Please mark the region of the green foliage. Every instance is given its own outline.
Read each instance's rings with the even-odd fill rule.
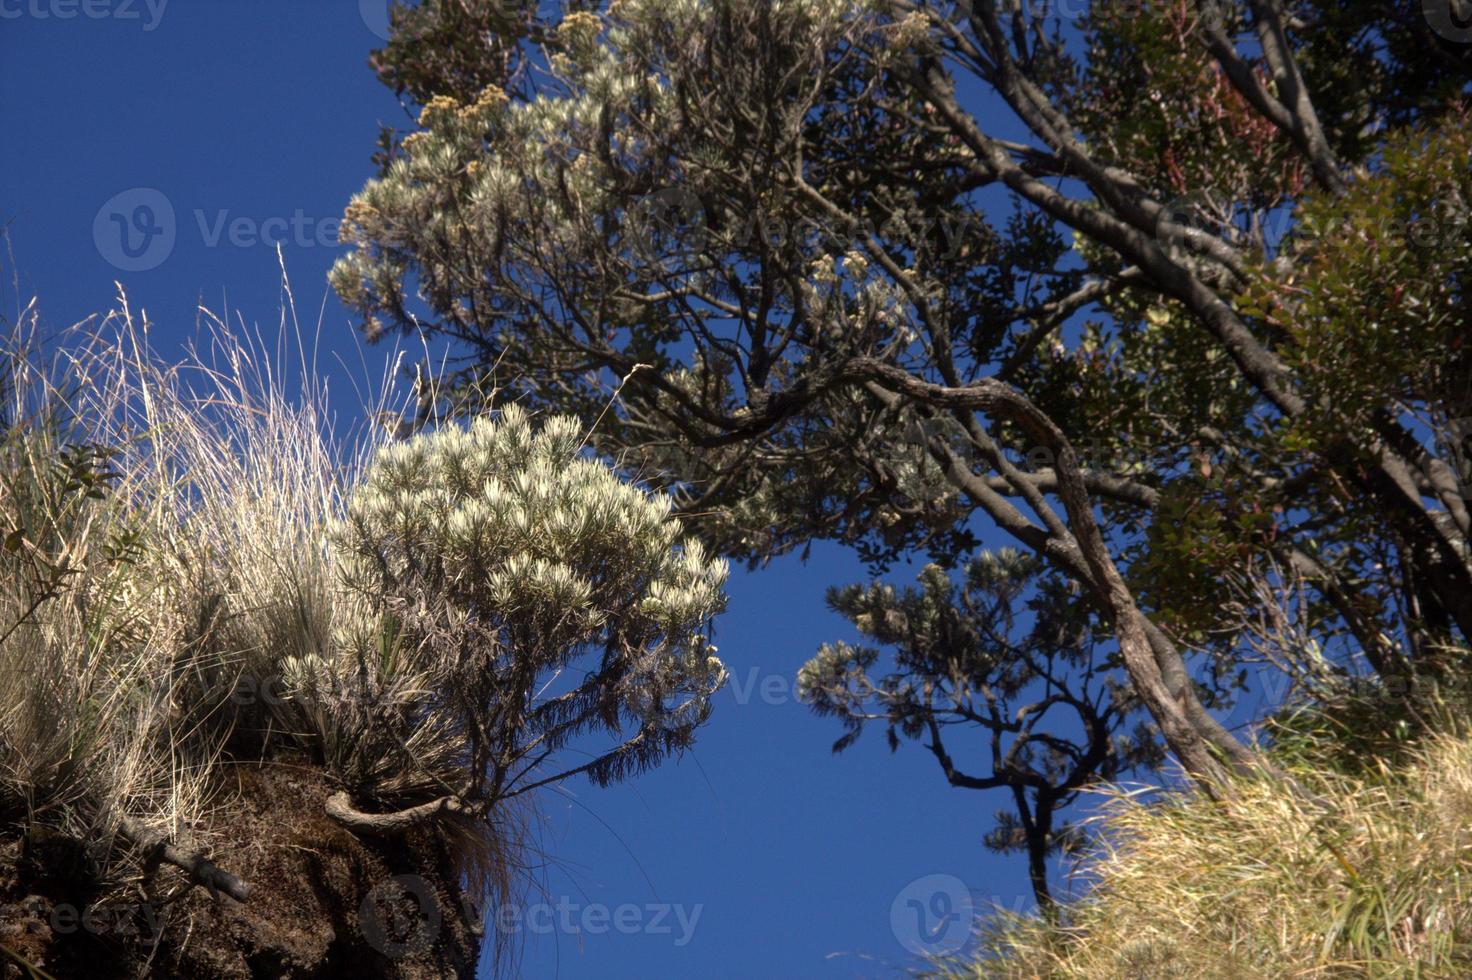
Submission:
[[[1308,0],[1296,12],[1292,36],[1304,71],[1335,147],[1346,160],[1359,161],[1373,154],[1379,138],[1412,123],[1429,121],[1449,111],[1465,94],[1468,75],[1472,70],[1472,51],[1458,32],[1445,29],[1462,20],[1452,4],[1376,2],[1346,4],[1333,0]]]
[[[1303,203],[1301,224],[1292,244],[1295,260],[1286,275],[1266,267],[1245,303],[1290,339],[1285,349],[1304,381],[1305,394],[1329,407],[1283,437],[1316,448],[1345,427],[1375,427],[1383,417],[1405,411],[1456,417],[1472,411],[1472,304],[1472,141],[1466,117],[1457,113],[1432,128],[1415,127],[1387,141],[1375,172],[1362,175],[1343,196],[1312,195]],[[1427,420],[1443,425],[1446,416]]]
[[[386,47],[374,53],[370,63],[382,81],[401,95],[406,94],[422,104],[437,94],[448,94],[458,91],[479,91],[487,85],[507,82],[517,66],[518,41],[536,29],[536,4],[513,0],[430,0],[414,4],[394,4],[391,10],[392,37]]]
[[[1411,762],[1423,741],[1440,733],[1460,731],[1472,707],[1472,690],[1468,690],[1468,651],[1459,650],[1454,653],[1462,668],[1448,681],[1406,675],[1368,678],[1345,682],[1285,706],[1269,719],[1263,734],[1271,744],[1273,756],[1294,767],[1306,767],[1358,777],[1373,775],[1387,765],[1399,767]]]
[[[911,436],[923,424],[972,472],[996,465],[973,430],[832,381],[850,356],[874,356],[951,386],[999,367],[1066,431],[1097,469],[1137,484],[1127,506],[1105,493],[1100,503],[1133,537],[1119,549],[1129,581],[1163,619],[1196,635],[1208,627],[1210,581],[1228,565],[1296,550],[1312,551],[1333,588],[1365,608],[1330,616],[1325,631],[1352,631],[1366,647],[1382,632],[1412,649],[1472,614],[1451,598],[1455,541],[1433,541],[1446,517],[1406,509],[1360,469],[1380,439],[1446,463],[1440,439],[1393,415],[1405,398],[1439,428],[1467,413],[1455,277],[1465,157],[1455,71],[1431,85],[1412,57],[1411,35],[1464,70],[1465,57],[1386,7],[1352,13],[1312,4],[1287,28],[1308,79],[1323,81],[1330,134],[1360,173],[1348,190],[1318,188],[1300,143],[1260,111],[1209,50],[1204,6],[1143,2],[1089,10],[1082,59],[1040,32],[1019,65],[1082,134],[1075,145],[1033,118],[975,48],[1000,44],[973,23],[969,49],[920,10],[901,16],[879,4],[622,3],[539,27],[558,40],[542,83],[468,81],[463,72],[417,92],[424,111],[400,158],[353,201],[347,216],[359,248],[335,267],[332,282],[372,336],[421,323],[418,300],[477,355],[466,386],[493,363],[530,402],[591,417],[607,401],[607,388],[644,362],[595,444],[672,487],[713,546],[756,561],[820,536],[847,541],[876,566],[918,549],[944,562],[976,545],[966,521],[977,505]],[[1040,163],[1016,150],[1023,174],[1037,176],[1075,152],[1125,174],[1114,195],[1153,199],[1137,213],[1097,187],[1070,213],[1011,183],[1013,217],[997,228],[973,188],[996,184],[966,128],[916,74],[943,52],[1018,108],[1052,157]],[[1291,373],[1291,392],[1312,407],[1289,420],[1206,323],[1225,311]],[[1110,213],[1162,247],[1177,273],[1142,272],[1142,257],[1083,218]],[[1107,319],[1068,334],[1049,310],[1093,274]],[[1138,509],[1145,488],[1180,507],[1199,497],[1194,535]],[[1374,229],[1375,248],[1316,245],[1320,227]],[[1397,597],[1397,561],[1443,565]],[[1376,332],[1351,327],[1366,309],[1410,318]],[[1180,276],[1192,278],[1219,306],[1211,313],[1181,298]],[[444,30],[461,14],[427,3],[413,16]],[[1433,148],[1389,126],[1446,126]],[[1238,55],[1248,78],[1271,76],[1265,52]],[[1387,534],[1354,511],[1357,496],[1397,525]],[[1230,41],[1253,26],[1230,7],[1220,28]],[[1435,390],[1408,391],[1410,371],[1437,372]],[[1307,24],[1341,25],[1345,37],[1320,43]],[[408,51],[424,34],[404,27],[388,47]],[[1031,448],[1003,426],[1000,441],[1022,456]],[[1365,410],[1392,413],[1371,433]]]
[[[1267,211],[1301,192],[1307,176],[1304,161],[1294,152],[1288,139],[1249,105],[1214,60],[1203,56],[1204,39],[1199,7],[1170,0],[1126,0],[1120,3],[1090,4],[1083,25],[1089,44],[1083,85],[1073,94],[1077,121],[1101,157],[1141,174],[1165,202],[1193,194],[1198,201],[1233,202],[1233,206]]]

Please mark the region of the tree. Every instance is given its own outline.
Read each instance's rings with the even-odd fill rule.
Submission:
[[[1343,670],[1433,679],[1460,668],[1455,651],[1472,633],[1466,475],[1441,435],[1462,432],[1469,389],[1466,221],[1469,195],[1464,105],[1472,59],[1448,7],[1417,18],[1396,5],[1184,0],[1094,6],[1074,25],[1045,6],[801,0],[622,1],[536,25],[543,56],[505,59],[530,27],[497,35],[469,91],[466,72],[407,68],[415,36],[395,36],[383,56],[423,108],[418,124],[346,210],[355,251],[337,263],[332,282],[371,335],[423,326],[461,345],[464,391],[494,371],[508,393],[592,418],[627,379],[595,442],[603,453],[668,484],[704,538],[727,554],[757,561],[820,537],[850,542],[876,565],[919,549],[948,562],[976,546],[972,518],[981,515],[1082,590],[1111,631],[1132,686],[1179,762],[1209,790],[1227,770],[1250,768],[1255,756],[1213,718],[1187,654],[1231,672],[1235,633],[1213,609],[1222,572],[1278,562],[1312,584],[1311,626]],[[417,17],[447,19],[450,4],[424,3]]]
[[[983,553],[967,562],[960,584],[934,563],[921,571],[919,589],[851,585],[829,591],[829,604],[875,643],[896,648],[894,670],[879,675],[880,650],[870,645],[826,644],[799,674],[799,694],[820,714],[837,716],[847,731],[833,746],[836,753],[851,745],[869,722],[885,723],[890,747],[897,750],[902,738],[923,739],[951,785],[972,790],[1008,789],[1014,810],[1001,810],[984,840],[993,851],[1025,851],[1032,888],[1040,908],[1054,906],[1047,875],[1048,856],[1077,844],[1080,829],[1058,818],[1085,787],[1161,761],[1156,734],[1141,722],[1130,732],[1123,727],[1139,707],[1126,682],[1098,650],[1097,626],[1062,579],[1048,576],[1022,610],[1017,605],[1044,571],[1037,560],[1011,549]],[[973,731],[985,734],[985,754],[955,744]],[[986,758],[990,773],[976,776],[968,757]]]

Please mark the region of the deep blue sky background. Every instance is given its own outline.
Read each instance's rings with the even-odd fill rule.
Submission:
[[[156,17],[143,0],[89,0],[89,17],[78,0],[0,0],[0,223],[7,224],[16,267],[4,260],[6,281],[18,271],[23,296],[37,295],[47,324],[57,329],[110,307],[118,279],[154,322],[154,346],[169,355],[194,333],[197,305],[230,311],[274,340],[281,297],[277,255],[270,244],[231,244],[228,222],[244,218],[243,233],[284,232],[283,250],[302,321],[310,332],[320,316],[323,364],[336,355],[378,377],[387,348],[365,348],[323,279],[339,248],[310,231],[299,241],[294,228],[334,219],[367,177],[379,122],[404,126],[406,114],[365,65],[378,40],[355,0],[175,0]],[[797,667],[825,640],[855,637],[822,603],[825,586],[864,577],[856,558],[836,548],[818,548],[806,564],[787,559],[752,575],[736,571],[716,640],[733,676],[693,754],[626,785],[600,791],[581,781],[541,798],[545,893],[530,900],[550,904],[552,932],[524,931],[521,972],[530,977],[882,977],[919,963],[900,941],[916,934],[902,914],[898,936],[890,912],[897,899],[941,903],[926,875],[959,877],[977,902],[1022,909],[1031,904],[1021,862],[985,852],[980,839],[1005,797],[949,789],[926,751],[912,742],[891,756],[878,729],[837,759],[829,752],[838,725],[816,717],[789,696]],[[142,189],[111,209],[127,216],[162,195],[174,209],[175,244],[156,269],[123,272],[103,256],[118,256],[117,228],[98,213],[116,194]],[[633,930],[575,934],[562,927],[590,905],[639,905]],[[695,925],[687,943],[674,913],[656,924],[648,903],[679,904]],[[351,417],[361,406],[339,376],[336,409]]]

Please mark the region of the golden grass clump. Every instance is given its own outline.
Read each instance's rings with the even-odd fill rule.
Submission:
[[[206,849],[222,761],[232,742],[249,741],[259,750],[303,737],[308,706],[289,698],[242,697],[241,678],[276,678],[285,659],[326,642],[333,628],[335,575],[324,538],[355,473],[384,436],[369,430],[346,452],[323,412],[323,392],[310,387],[292,399],[277,372],[284,355],[230,333],[223,321],[206,316],[201,344],[184,364],[168,365],[149,348],[148,328],[121,297],[117,310],[41,345],[34,304],[24,310],[6,343],[0,414],[0,762],[0,816],[6,825],[90,842],[90,864],[104,882],[120,888],[138,879],[137,854],[116,844],[144,833]]]
[[[1439,734],[1425,739],[1402,763],[1354,776],[1305,767],[1292,771],[1297,790],[1280,777],[1240,781],[1232,798],[1220,802],[1178,794],[1147,802],[1138,794],[1116,789],[1099,817],[1103,833],[1086,869],[1095,883],[1086,897],[1065,908],[1056,924],[1037,917],[1005,916],[991,926],[976,961],[944,965],[939,974],[948,977],[1111,978],[1472,977],[1472,738]]]

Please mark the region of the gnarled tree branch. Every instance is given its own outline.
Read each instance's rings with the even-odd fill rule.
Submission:
[[[1016,423],[1026,434],[1055,453],[1060,495],[1071,526],[1071,537],[1087,566],[1087,584],[1095,593],[1105,614],[1112,620],[1122,656],[1131,680],[1178,760],[1208,794],[1221,792],[1230,771],[1249,771],[1257,761],[1254,753],[1217,724],[1203,724],[1207,716],[1187,684],[1171,688],[1157,659],[1162,657],[1173,671],[1185,671],[1178,649],[1161,642],[1152,624],[1140,610],[1113,561],[1096,522],[1074,450],[1059,428],[1021,393],[993,379],[983,379],[959,389],[926,382],[893,365],[871,358],[853,358],[847,368],[857,380],[871,381],[916,401],[980,411]],[[1042,515],[1054,534],[1058,533],[1046,512]],[[1023,486],[1024,494],[1035,487]]]
[[[354,832],[378,836],[393,836],[401,834],[427,823],[446,813],[463,813],[471,809],[457,796],[448,795],[426,803],[401,810],[385,813],[371,813],[358,810],[352,803],[350,795],[344,790],[329,797],[324,806],[327,814]]]

